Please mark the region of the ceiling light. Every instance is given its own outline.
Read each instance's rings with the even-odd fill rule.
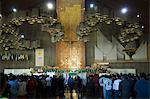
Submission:
[[[12,11],[14,12],[17,12],[17,9],[15,8],[14,7]]]
[[[122,14],[124,14],[128,12],[128,9],[126,8],[122,8],[121,11]]]
[[[52,8],[53,10],[53,4],[51,3],[47,3],[47,8],[51,10]]]
[[[24,38],[24,35],[21,35],[21,38]]]
[[[139,16],[141,15],[137,15],[137,18],[141,17]]]
[[[0,19],[2,16],[2,14],[0,14]]]
[[[90,4],[90,8],[93,8],[94,6],[94,4]]]
[[[143,28],[144,28],[144,26],[140,27]]]

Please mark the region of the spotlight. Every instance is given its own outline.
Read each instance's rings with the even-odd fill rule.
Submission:
[[[93,8],[94,6],[94,4],[90,4],[90,8]]]
[[[47,3],[47,8],[51,10],[52,8],[53,10],[53,4],[51,3]]]
[[[128,8],[122,8],[121,11],[122,14],[124,14],[128,12]]]
[[[21,35],[21,38],[24,38],[24,35]]]
[[[17,9],[15,8],[14,7],[12,11],[14,12],[17,12]]]
[[[2,18],[2,14],[0,14],[0,18]]]
[[[144,29],[144,26],[140,27],[143,29]]]
[[[139,16],[141,15],[137,15],[137,18],[141,17]]]

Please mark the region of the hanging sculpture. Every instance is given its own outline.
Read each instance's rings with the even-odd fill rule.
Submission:
[[[63,29],[64,31],[64,27],[60,24],[62,23],[56,23],[58,24],[53,24],[53,26],[52,26],[49,24],[44,24],[42,27],[42,31],[48,32],[51,36],[51,41],[54,43],[63,39],[64,33]]]
[[[61,39],[62,39],[64,32],[63,34],[63,29],[60,23],[57,23],[57,20],[51,17],[45,17],[39,16],[41,17],[23,17],[15,18],[10,21],[7,23],[2,24],[1,28],[0,29],[0,45],[3,50],[16,49],[22,50],[23,49],[34,49],[40,47],[40,45],[38,41],[32,41],[34,42],[22,40],[20,35],[17,31],[17,28],[22,25],[22,24],[26,22],[27,23],[31,25],[36,24],[48,24],[49,26],[49,27],[48,31],[46,30],[48,32],[50,33],[51,37],[55,39],[56,40],[51,42],[56,42],[60,40]],[[59,27],[55,27],[58,25],[59,25]],[[33,46],[29,46],[32,44],[33,44]]]
[[[108,25],[112,24],[110,23],[114,23],[119,26],[120,26],[121,32],[119,37],[117,38],[122,42],[120,43],[124,43],[136,40],[137,39],[142,35],[142,31],[139,24],[137,23],[129,24],[131,23],[126,24],[128,23],[126,22],[120,18],[111,18],[107,15],[102,15],[99,13],[94,13],[96,14],[92,14],[86,17],[84,21],[85,22],[80,23],[79,27],[78,25],[78,30],[77,34],[80,38],[85,36],[91,32],[92,32],[98,29],[96,26],[98,25],[96,24],[105,23]]]
[[[104,23],[108,25],[116,23],[115,24],[120,27],[120,32],[121,32],[119,36],[118,35],[118,39],[121,43],[121,44],[125,46],[130,43],[138,39],[142,36],[143,32],[142,34],[142,29],[140,28],[140,24],[136,23],[128,23],[120,18],[116,17],[117,18],[111,18],[107,15],[102,15],[99,13],[94,13],[96,14],[91,14],[85,17],[84,21],[80,23],[80,24],[77,29],[77,33],[79,40],[87,41],[89,40],[85,40],[85,38],[89,38],[89,34],[98,30],[99,28],[98,29],[98,24]],[[135,52],[137,48],[128,48],[124,47],[126,48],[122,51],[124,51],[129,55],[130,55],[131,58],[134,52],[135,54]],[[131,52],[132,54],[129,53]]]

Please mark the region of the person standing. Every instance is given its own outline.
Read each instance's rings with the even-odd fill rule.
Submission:
[[[46,87],[47,97],[50,97],[51,93],[51,82],[52,78],[50,76],[46,78]]]
[[[127,75],[124,74],[122,77],[122,80],[120,84],[121,98],[124,99],[128,99],[131,95],[131,84],[129,80]]]
[[[27,82],[25,78],[25,77],[22,76],[21,80],[18,82],[19,86],[18,95],[19,99],[26,98],[27,92],[26,90]]]
[[[113,87],[114,95],[114,99],[119,99],[119,98],[121,94],[119,87],[120,85],[121,79],[119,75],[117,75],[116,78],[113,83]]]
[[[149,81],[145,79],[146,77],[147,76],[143,73],[140,74],[140,79],[136,81],[138,82],[135,83],[134,91],[135,90],[136,95],[136,99],[150,99],[150,86]]]
[[[17,97],[19,87],[19,85],[16,79],[16,77],[17,76],[13,75],[12,76],[8,82],[8,83],[10,86],[10,99],[18,98]]]
[[[46,89],[46,78],[43,74],[42,77],[40,80],[42,84],[42,97],[45,98],[46,98],[46,91],[45,93]]]
[[[71,95],[72,94],[74,86],[74,81],[72,77],[70,76],[69,75],[68,84],[70,91]]]
[[[31,98],[35,98],[36,96],[36,92],[38,83],[36,79],[35,80],[34,76],[30,76],[32,77],[28,80],[27,85],[27,89],[28,97]]]
[[[58,94],[60,99],[64,97],[64,88],[65,90],[64,85],[64,79],[62,75],[60,75],[58,79],[58,91],[59,89]]]
[[[2,72],[0,75],[0,98],[8,98],[9,96],[9,91],[10,93],[9,89],[10,91],[10,86],[7,81],[8,81],[8,78],[6,74],[5,76]]]
[[[112,99],[111,95],[112,93],[112,81],[111,76],[106,76],[106,81],[105,79],[104,86],[106,87],[104,87],[106,91],[105,93],[105,97],[103,98],[108,99]]]
[[[53,75],[53,77],[51,82],[51,86],[52,90],[51,88],[52,92],[52,96],[55,97],[56,97],[56,93],[57,85],[57,80],[56,75]]]
[[[93,75],[90,75],[87,79],[87,85],[88,95],[90,96],[94,96],[94,86],[93,79]]]
[[[103,98],[104,98],[106,94],[105,91],[106,93],[104,83],[106,79],[106,75],[102,75],[99,80],[100,88],[100,97]]]
[[[82,97],[82,93],[81,89],[83,88],[82,81],[82,80],[78,75],[77,78],[77,88],[78,98],[81,99]]]
[[[99,88],[100,90],[99,85],[100,87],[99,82],[99,75],[98,74],[94,74],[93,78],[94,90],[94,96],[98,97],[99,95]]]

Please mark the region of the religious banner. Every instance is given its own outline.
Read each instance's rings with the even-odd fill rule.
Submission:
[[[35,52],[35,66],[44,66],[44,49],[36,49]]]

